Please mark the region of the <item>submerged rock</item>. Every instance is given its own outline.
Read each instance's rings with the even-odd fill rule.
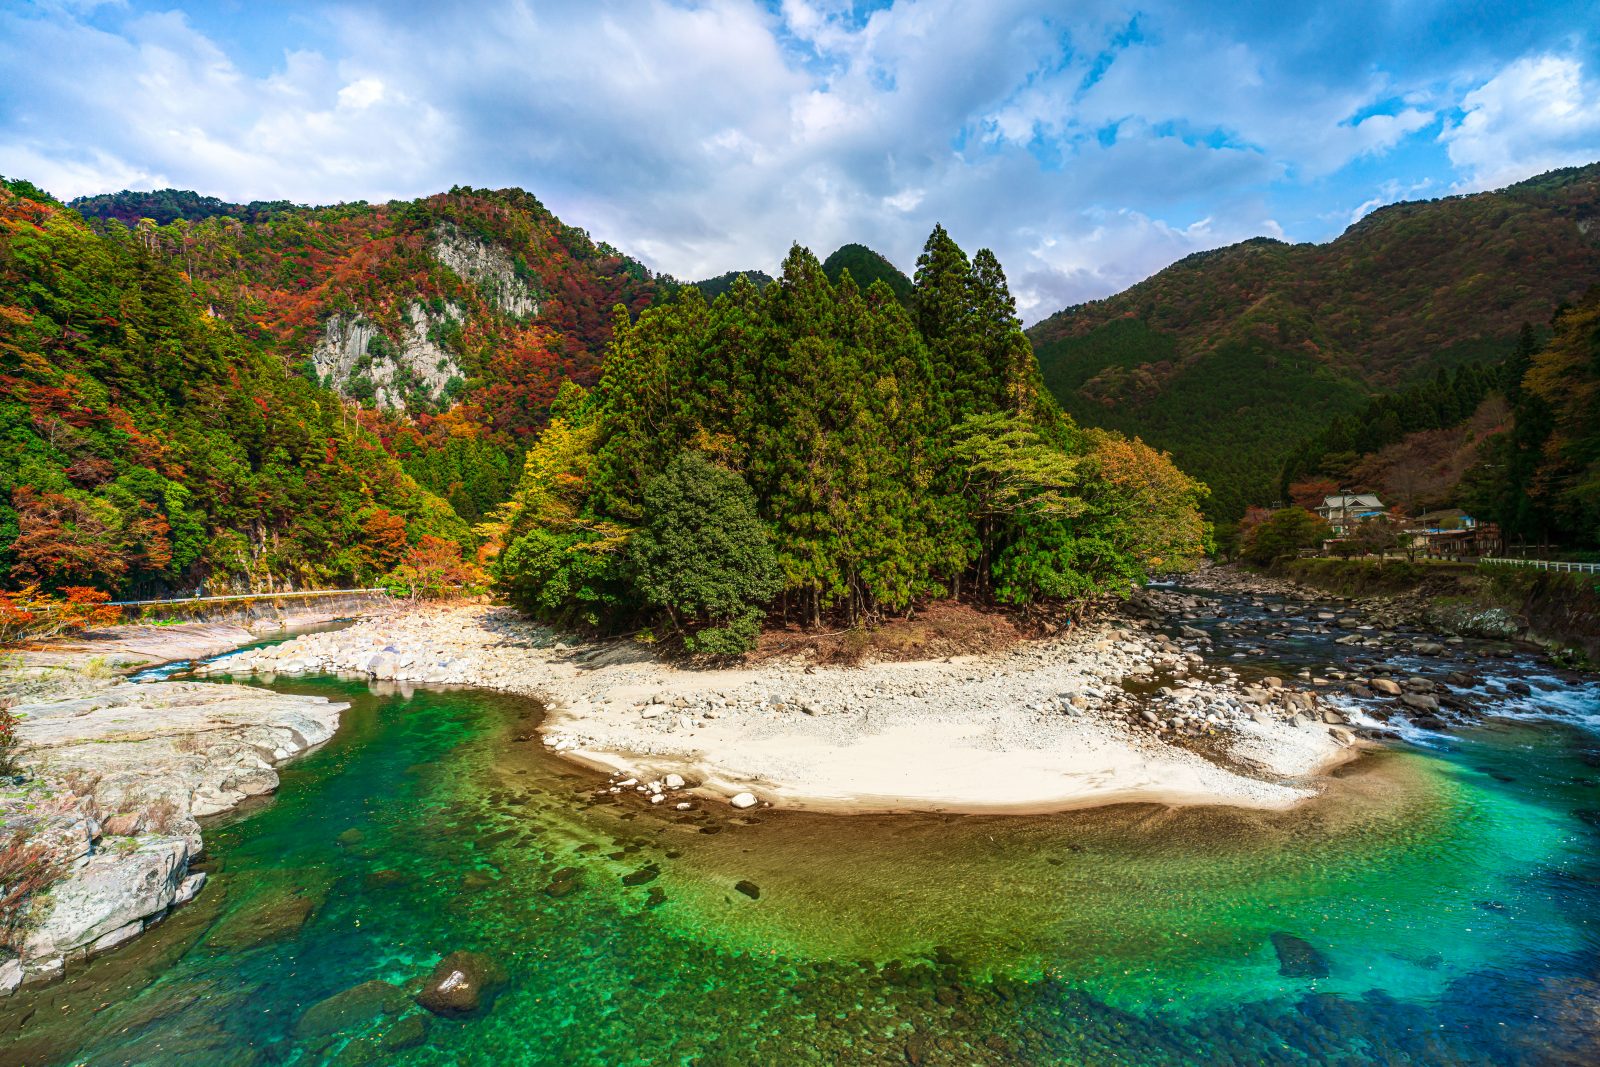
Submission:
[[[383,1036],[381,1043],[383,1051],[396,1052],[422,1045],[427,1038],[427,1024],[425,1015],[413,1014],[402,1018],[391,1027]]]
[[[255,904],[234,911],[214,927],[207,938],[207,943],[213,950],[238,951],[289,938],[297,934],[310,918],[316,906],[313,900],[303,896],[277,896],[273,895]]]
[[[1329,971],[1326,960],[1319,951],[1304,939],[1283,932],[1276,932],[1271,935],[1271,940],[1280,962],[1280,974],[1286,977],[1304,977],[1315,978],[1328,977]]]
[[[343,991],[314,1004],[296,1022],[294,1032],[295,1038],[312,1051],[323,1050],[340,1036],[361,1028],[379,1016],[396,1014],[404,1009],[406,1002],[404,990],[390,983],[378,980],[372,980]]]
[[[438,1015],[455,1016],[470,1014],[487,1004],[494,994],[507,980],[506,974],[494,961],[478,953],[467,951],[455,951],[436,964],[416,1002]]]
[[[760,893],[759,887],[754,883],[747,880],[740,880],[734,886],[735,890],[745,895],[753,900],[759,899]]]
[[[660,871],[659,867],[653,864],[621,876],[622,885],[630,887],[645,884],[659,877]]]

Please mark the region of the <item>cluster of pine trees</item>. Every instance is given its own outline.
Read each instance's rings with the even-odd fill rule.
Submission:
[[[1279,490],[1283,500],[1291,498],[1290,486],[1306,479],[1330,478],[1338,481],[1346,478],[1361,458],[1417,432],[1452,428],[1473,414],[1489,393],[1503,391],[1521,374],[1516,359],[1498,364],[1472,363],[1450,370],[1439,370],[1431,380],[1399,392],[1374,397],[1357,413],[1335,416],[1324,431],[1301,444],[1285,461],[1280,477]],[[1517,351],[1529,354],[1534,348],[1533,330],[1525,323]]]
[[[1531,330],[1526,330],[1504,374],[1513,420],[1510,429],[1484,442],[1479,463],[1462,479],[1462,505],[1478,516],[1498,522],[1509,543],[1555,544],[1588,548],[1600,547],[1600,287],[1593,288],[1576,305],[1560,308],[1553,320],[1553,333],[1545,345],[1536,345]]]
[[[950,595],[1018,604],[1125,589],[1147,576],[1187,567],[1203,550],[1206,532],[1197,507],[1205,489],[1141,442],[1075,426],[1041,389],[1031,346],[1021,330],[1000,264],[987,250],[969,259],[942,229],[935,229],[919,260],[909,309],[883,279],[862,290],[846,268],[834,283],[812,253],[796,246],[775,282],[760,290],[741,277],[711,304],[692,286],[632,321],[619,310],[596,387],[563,386],[548,427],[528,452],[521,482],[500,519],[499,585],[517,605],[545,618],[615,630],[658,626],[694,651],[725,654],[749,647],[767,615],[815,625],[827,615],[854,622],[905,611],[922,599]]]

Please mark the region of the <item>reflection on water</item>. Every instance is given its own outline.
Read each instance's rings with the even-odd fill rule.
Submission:
[[[1347,767],[1324,798],[1289,813],[1129,806],[1045,817],[856,816],[666,812],[596,790],[597,777],[557,760],[527,738],[538,708],[524,700],[470,691],[370,691],[366,685],[319,678],[281,686],[354,701],[336,741],[285,771],[279,796],[207,833],[213,877],[199,900],[126,950],[0,1008],[0,1061],[20,1063],[1137,1063],[1590,1063],[1600,939],[1595,837],[1600,740],[1571,727],[1499,721],[1465,733],[1439,752],[1391,751]],[[373,980],[414,990],[439,956],[463,948],[489,954],[511,977],[492,1005],[465,1019],[436,1018]]]

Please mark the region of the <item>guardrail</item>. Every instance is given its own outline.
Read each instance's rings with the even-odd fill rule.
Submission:
[[[1592,563],[1506,558],[1481,558],[1479,562],[1485,564],[1520,566],[1543,570],[1588,573],[1600,573],[1600,563]]]
[[[110,601],[107,606],[128,607],[214,603],[264,599],[304,598],[327,596],[369,594],[388,594],[389,590],[382,588],[265,592],[219,596],[123,601]]]

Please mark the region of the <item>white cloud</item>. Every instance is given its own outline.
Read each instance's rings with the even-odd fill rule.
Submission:
[[[1518,59],[1463,97],[1460,118],[1440,133],[1452,163],[1463,175],[1460,188],[1478,190],[1505,185],[1553,168],[1588,163],[1600,158],[1600,81],[1586,77],[1582,62],[1573,57],[1545,54]]]
[[[991,246],[1006,265],[1027,318],[1124,287],[1188,252],[1279,229],[1276,192],[1330,177],[1423,136],[1453,102],[1439,76],[1411,77],[1356,48],[1342,64],[1328,57],[1372,37],[1357,15],[1331,6],[1359,35],[1264,17],[1259,26],[1154,0],[1135,11],[1119,0],[985,0],[899,0],[864,15],[845,0],[614,0],[602,5],[510,0],[492,5],[440,2],[328,7],[298,49],[272,56],[205,36],[180,13],[149,15],[58,6],[0,15],[0,173],[30,177],[60,195],[172,184],[231,199],[282,198],[313,202],[417,196],[459,184],[525,186],[565,219],[681,278],[776,264],[794,239],[824,254],[845,241],[865,241],[908,269],[933,222],[942,221],[969,250]],[[1529,171],[1592,136],[1594,91],[1575,68],[1537,76],[1514,65],[1466,97],[1464,116],[1445,131],[1450,158],[1465,173],[1489,182],[1507,157],[1530,161]],[[1340,189],[1334,202],[1356,203],[1374,190]]]

